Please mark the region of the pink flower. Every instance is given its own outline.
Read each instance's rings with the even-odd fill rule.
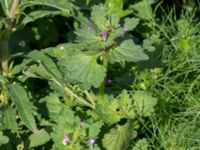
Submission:
[[[127,32],[128,30],[127,26],[126,28],[125,26],[123,29],[124,32]]]
[[[93,146],[95,143],[95,139],[94,138],[90,138],[88,142],[90,146],[90,148],[93,148]]]
[[[102,31],[101,36],[102,41],[106,41],[107,39],[107,32],[103,32]]]
[[[67,143],[68,143],[70,139],[68,134],[65,134],[62,142],[63,145],[67,145]]]

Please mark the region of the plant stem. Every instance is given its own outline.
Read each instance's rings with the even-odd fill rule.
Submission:
[[[100,103],[102,103],[104,96],[105,87],[106,77],[99,88],[98,101]],[[107,69],[108,66],[108,62],[105,56],[103,56],[103,61],[102,59],[103,66]]]
[[[94,109],[95,107],[91,104],[86,101],[86,100],[81,97],[80,97],[77,95],[70,89],[65,85],[61,83],[55,79],[53,79],[54,82],[61,87],[65,89],[63,90],[65,90],[67,94],[70,94],[68,95],[73,97],[78,101],[86,106],[87,106]]]
[[[9,64],[8,66],[9,52],[8,45],[10,37],[12,33],[12,25],[10,24],[6,24],[4,32],[4,35],[2,41],[0,43],[1,48],[1,52],[0,54],[1,54],[0,58],[1,64],[1,74],[5,76],[7,76],[9,73]],[[15,16],[18,4],[19,4],[19,0],[13,0],[13,2],[8,15],[8,18],[13,19],[15,18]]]

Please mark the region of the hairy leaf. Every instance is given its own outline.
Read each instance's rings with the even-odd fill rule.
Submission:
[[[125,18],[125,20],[124,27],[128,29],[126,30],[132,30],[138,25],[139,21],[139,19],[137,18]]]
[[[6,135],[5,137],[1,131],[0,132],[0,147],[3,143],[4,144],[8,143],[9,139]]]
[[[62,76],[59,70],[58,69],[58,68],[52,59],[50,58],[42,52],[37,51],[34,51],[30,52],[27,56],[27,57],[32,59],[36,62],[38,62],[42,65],[41,68],[44,69],[42,70],[47,72],[45,73],[50,75],[50,76],[59,80],[62,79]],[[34,71],[37,75],[37,68],[34,68]],[[38,69],[38,74],[42,76],[41,72],[40,70],[40,73]],[[36,65],[35,67],[37,67]]]
[[[148,57],[144,52],[141,46],[137,45],[131,40],[124,40],[126,41],[122,42],[120,46],[114,49],[112,49],[106,54],[108,59],[110,63],[118,62],[122,62],[126,61],[131,62],[136,62],[144,60],[148,60]]]
[[[152,96],[143,91],[137,91],[133,96],[135,108],[137,109],[139,115],[146,117],[151,115],[154,111],[154,108],[157,103],[157,99],[152,97]]]
[[[147,140],[144,138],[145,139],[141,139],[138,141],[137,142],[131,150],[148,150],[148,145],[149,145]]]
[[[58,63],[63,74],[64,75],[66,80],[73,80],[79,82],[83,84],[87,84],[91,85],[95,87],[99,87],[101,83],[102,83],[104,79],[106,74],[106,70],[103,66],[98,64],[97,61],[97,55],[92,54],[87,54],[83,52],[72,52],[74,53],[70,53],[67,55]]]
[[[46,130],[42,129],[40,130],[39,130],[36,132],[30,135],[28,139],[30,140],[29,148],[37,147],[44,144],[50,140],[51,138],[49,134]]]
[[[108,150],[126,150],[128,148],[130,141],[136,137],[137,136],[137,132],[133,129],[133,125],[129,122],[126,123],[126,124],[122,126],[118,125],[116,129],[111,129],[111,131],[104,136],[103,141],[103,147],[107,149]]]
[[[153,17],[153,12],[151,6],[154,2],[155,3],[156,0],[143,0],[131,6],[131,8],[133,8],[136,12],[137,16],[143,19],[149,20],[150,19]]]
[[[16,106],[20,117],[23,122],[27,127],[28,128],[33,132],[37,132],[37,128],[35,120],[32,114],[32,107],[31,109],[32,104],[30,103],[29,99],[25,90],[22,86],[15,84],[11,84],[7,86],[8,90],[12,100]]]
[[[16,116],[16,110],[11,108],[9,108],[3,111],[3,124],[2,122],[3,129],[9,129],[13,131],[14,132],[18,132],[18,128],[16,120],[17,119]]]

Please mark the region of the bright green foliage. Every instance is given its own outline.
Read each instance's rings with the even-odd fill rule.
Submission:
[[[6,135],[5,137],[1,131],[0,132],[0,147],[3,143],[4,144],[8,143],[9,139]]]
[[[53,128],[53,130],[52,137],[55,144],[54,145],[54,149],[59,150],[63,150],[84,149],[84,144],[88,149],[89,147],[88,140],[91,138],[96,138],[100,131],[101,126],[103,125],[102,122],[97,122],[93,123],[91,122],[87,122],[81,121],[79,117],[74,115],[72,111],[66,110],[64,110],[64,111],[60,113],[60,117],[56,120],[56,124]],[[66,137],[67,137],[68,140],[65,142],[63,142]]]
[[[106,74],[106,69],[102,66],[97,63],[97,59],[98,55],[96,54],[92,54],[81,52],[78,51],[68,55],[62,59],[60,60],[59,65],[61,70],[65,77],[66,82],[69,79],[73,81],[74,80],[87,85],[91,85],[98,88],[103,81]]]
[[[17,110],[19,114],[20,118],[27,127],[28,128],[33,132],[37,132],[37,128],[35,120],[32,113],[32,107],[31,109],[32,104],[30,102],[27,94],[25,90],[22,86],[18,85],[11,84],[7,86],[8,88],[9,93],[13,101],[17,108]]]
[[[126,61],[131,62],[135,62],[143,60],[147,60],[148,58],[148,56],[144,53],[142,48],[138,45],[137,45],[131,40],[127,40],[123,42],[120,46],[115,49],[111,50],[107,55],[108,59],[111,63],[118,62],[122,62]]]
[[[143,0],[131,6],[131,8],[133,8],[136,12],[137,16],[143,19],[149,20],[152,19],[153,15],[153,11],[151,7],[151,5],[155,3],[156,0]]]
[[[138,26],[139,20],[138,18],[125,18],[125,20],[124,27],[125,27],[129,30],[134,30],[132,29],[136,28],[137,24]]]
[[[134,101],[134,105],[139,115],[146,117],[151,115],[154,111],[154,108],[157,103],[157,99],[152,97],[152,96],[147,93],[143,91],[137,91],[133,96]]]
[[[100,110],[101,116],[104,121],[109,124],[113,124],[118,122],[119,121],[124,118],[130,119],[134,119],[135,117],[135,111],[133,107],[133,103],[128,94],[127,91],[123,91],[119,96],[118,98],[114,99],[110,97],[106,97],[103,102],[102,105],[99,106],[98,110]]]
[[[101,150],[142,150],[195,149],[199,149],[199,99],[200,95],[199,68],[199,20],[184,13],[175,17],[175,21],[171,20],[172,16],[167,16],[167,11],[158,6],[157,0],[140,0],[134,1],[120,0],[20,0],[0,0],[0,111],[0,150],[19,150]],[[10,15],[12,2],[19,2],[12,15]],[[181,9],[187,7],[176,1],[176,5]]]
[[[148,144],[149,146],[147,139],[142,139],[138,141],[137,142],[131,150],[148,150]]]
[[[50,140],[51,138],[47,131],[43,129],[42,129],[40,130],[39,130],[31,135],[29,137],[30,142],[29,146],[30,148],[39,146],[44,144]]]
[[[124,150],[128,148],[129,144],[131,141],[132,140],[137,136],[137,132],[133,129],[133,124],[131,122],[127,122],[126,124],[122,126],[118,125],[116,129],[111,129],[111,131],[104,136],[103,140],[103,144],[104,148],[106,148],[108,150],[120,150],[124,149]]]

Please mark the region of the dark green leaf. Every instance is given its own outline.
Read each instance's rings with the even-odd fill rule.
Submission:
[[[15,84],[11,84],[7,86],[8,90],[12,100],[16,106],[20,117],[23,122],[27,127],[28,128],[33,132],[37,132],[37,128],[35,120],[32,114],[32,107],[31,109],[32,104],[30,103],[29,99],[25,90],[22,86]]]
[[[3,129],[9,129],[13,131],[14,132],[18,132],[18,128],[16,120],[17,119],[16,116],[16,110],[14,109],[9,108],[3,111],[3,125],[2,123]]]
[[[31,22],[33,22],[37,19],[42,18],[46,16],[52,15],[56,15],[60,13],[60,11],[56,11],[44,10],[37,10],[39,11],[34,11],[28,14],[27,13],[25,17],[16,28],[19,29],[27,24]]]
[[[46,73],[57,79],[62,79],[62,76],[56,65],[53,60],[46,55],[42,52],[37,51],[34,51],[30,52],[27,56],[27,57],[32,59],[37,62],[41,64],[44,69],[45,71],[46,69]]]

